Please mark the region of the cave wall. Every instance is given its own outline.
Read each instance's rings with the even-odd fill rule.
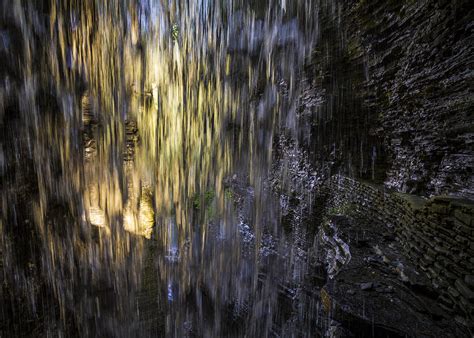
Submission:
[[[428,196],[443,194],[453,194],[470,198],[474,198],[474,100],[473,90],[474,36],[473,11],[470,1],[430,1],[368,1],[364,0],[331,2],[322,0],[320,14],[321,36],[307,72],[315,78],[309,87],[321,96],[322,103],[313,108],[312,137],[313,162],[332,162],[334,172],[342,172],[353,177],[374,180],[399,191]]]
[[[442,196],[435,197],[429,200],[422,199],[414,195],[389,192],[381,186],[365,183],[340,175],[335,175],[325,182],[323,190],[326,195],[327,201],[326,210],[348,210],[354,216],[360,219],[378,221],[387,226],[387,234],[394,233],[401,244],[407,257],[419,267],[420,271],[425,273],[430,279],[434,288],[440,296],[436,300],[446,313],[462,325],[470,326],[474,321],[474,202],[458,198]]]

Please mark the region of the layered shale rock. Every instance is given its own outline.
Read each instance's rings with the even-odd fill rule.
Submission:
[[[474,194],[474,141],[473,96],[472,92],[474,53],[474,27],[472,23],[473,12],[469,1],[360,1],[323,3],[320,10],[321,39],[306,73],[308,92],[321,98],[313,105],[306,105],[308,93],[301,96],[302,111],[309,110],[312,129],[310,147],[316,162],[332,162],[336,169],[353,176],[379,181],[402,192],[430,195],[450,193],[472,198]]]
[[[381,231],[382,237],[372,242],[381,245],[385,242],[397,239],[399,247],[396,251],[404,253],[408,262],[416,268],[418,276],[427,276],[436,295],[432,297],[443,311],[443,317],[453,319],[463,326],[471,327],[473,319],[473,294],[472,275],[474,271],[472,242],[474,244],[474,202],[467,200],[442,196],[426,200],[417,196],[387,192],[383,188],[337,175],[329,179],[321,191],[327,199],[326,212],[330,214],[335,212],[351,216],[356,220],[355,225],[349,228],[354,232],[358,224],[372,224],[367,231],[369,239],[374,236],[374,231]],[[357,249],[359,238],[350,246]],[[401,280],[406,279],[401,275]]]

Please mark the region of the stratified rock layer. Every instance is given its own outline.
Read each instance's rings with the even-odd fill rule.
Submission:
[[[472,277],[474,270],[474,253],[472,245],[474,241],[474,203],[470,201],[451,197],[437,197],[427,200],[411,195],[386,192],[378,187],[341,176],[337,175],[329,179],[321,191],[326,193],[327,202],[326,207],[329,212],[336,210],[341,213],[352,215],[355,219],[368,221],[374,224],[379,224],[378,229],[383,228],[387,238],[395,236],[400,244],[402,250],[422,275],[426,275],[431,281],[432,285],[438,294],[437,302],[444,311],[444,315],[448,318],[452,318],[464,326],[470,326],[474,319],[474,289],[472,283]]]
[[[330,162],[351,176],[380,181],[399,191],[429,196],[450,193],[472,198],[474,194],[474,120],[473,115],[474,101],[472,92],[474,55],[473,12],[470,1],[349,1],[323,4],[321,8],[321,40],[317,46],[311,66],[306,73],[309,78],[308,89],[301,97],[303,121],[311,121],[311,141],[309,145],[317,162]],[[309,93],[314,93],[313,105],[308,105]]]

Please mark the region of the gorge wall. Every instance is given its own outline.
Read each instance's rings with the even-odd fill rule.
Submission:
[[[327,202],[325,212],[336,211],[351,214],[355,219],[372,222],[379,222],[385,225],[387,235],[394,234],[404,250],[404,254],[418,266],[420,272],[425,272],[431,281],[434,288],[438,294],[437,301],[444,310],[447,317],[452,316],[460,323],[464,325],[470,325],[474,318],[474,286],[473,282],[474,262],[474,202],[452,197],[435,197],[429,200],[425,200],[413,195],[388,192],[381,187],[358,181],[339,175],[335,175],[328,180],[323,189]]]
[[[226,269],[240,264],[230,264],[227,246],[217,256],[209,245],[210,260],[193,252],[215,288],[193,290],[195,284],[186,280],[189,271],[203,280],[190,259],[181,271],[170,267],[176,258],[152,241],[145,242],[143,289],[137,291],[139,319],[153,331],[164,331],[166,311],[157,305],[172,303],[174,286],[184,286],[190,295],[172,308],[178,316],[203,295],[207,303],[210,331],[220,307],[238,309],[231,314],[243,332],[248,323],[256,327],[272,316],[263,311],[254,318],[251,310],[265,304],[289,324],[291,303],[309,323],[319,322],[319,287],[329,284],[324,264],[312,264],[327,257],[312,247],[329,214],[350,214],[347,228],[369,223],[380,232],[385,232],[422,275],[431,283],[429,294],[443,310],[442,319],[472,332],[474,317],[474,127],[473,111],[474,13],[470,1],[428,0],[308,0],[315,12],[298,7],[301,2],[280,1],[287,7],[267,37],[261,32],[255,47],[246,49],[245,37],[258,37],[257,30],[243,21],[228,32],[236,45],[228,47],[236,61],[231,89],[237,93],[250,82],[247,95],[261,110],[236,107],[244,122],[227,124],[227,134],[236,142],[248,138],[257,154],[266,154],[272,141],[275,172],[270,184],[281,200],[261,198],[267,208],[255,209],[255,199],[266,187],[266,163],[259,168],[263,183],[256,188],[247,182],[246,171],[231,174],[223,199],[227,207],[238,199],[239,225],[229,222],[228,229],[244,242],[246,254],[261,236],[268,270],[266,293],[247,294],[234,304],[208,295],[227,283],[213,282],[212,275],[238,285],[237,268],[232,276]],[[0,6],[0,56],[4,61],[0,66],[0,183],[2,190],[0,229],[0,299],[4,305],[0,312],[0,335],[39,335],[63,329],[65,333],[93,332],[127,330],[133,318],[127,317],[128,312],[135,314],[135,297],[129,293],[139,278],[139,265],[131,257],[141,258],[142,238],[125,236],[121,229],[111,238],[95,228],[81,232],[90,222],[82,221],[82,189],[68,189],[69,169],[83,168],[82,150],[89,154],[96,126],[63,109],[72,101],[80,103],[86,84],[81,73],[69,66],[71,55],[59,52],[59,42],[43,43],[62,26],[51,18],[49,1],[39,2],[27,26],[15,18],[24,2],[16,1],[16,12],[7,5]],[[123,120],[121,115],[110,120],[109,126],[123,136],[106,159],[132,159],[139,136],[153,130],[152,124]],[[50,59],[52,45],[52,64],[59,69],[58,80],[71,75],[71,93],[62,93],[62,86],[43,71],[44,81],[35,93],[24,78],[29,66]],[[358,248],[360,261],[374,255],[374,247],[385,240],[377,233],[371,244],[349,242],[353,264]],[[365,284],[352,280],[350,297],[357,310],[366,304],[353,295],[376,287],[369,273]],[[40,228],[35,225],[35,200],[42,198],[43,188],[51,199]],[[302,32],[310,31],[312,54],[286,59],[294,47],[310,48],[298,41]],[[73,162],[61,162],[62,148],[50,140],[65,141],[61,132],[71,131],[67,149],[78,150]],[[95,45],[102,54],[101,33],[94,23],[81,45]],[[250,13],[263,25],[269,2],[253,0]],[[265,111],[281,98],[288,101],[288,115],[268,116]],[[261,281],[257,264],[249,260],[248,267],[248,280]],[[285,71],[300,74],[301,88],[291,90],[293,78],[283,80]],[[264,68],[282,60],[280,67],[269,82]],[[173,23],[170,42],[189,32]],[[301,300],[311,293],[308,303],[298,303],[296,282],[304,284]],[[192,119],[195,135],[205,134],[201,119]],[[276,58],[261,47],[271,35]],[[69,41],[77,27],[76,17],[72,17],[65,41]],[[108,247],[120,253],[115,265],[109,265]],[[381,287],[366,297],[378,301],[374,294],[398,293]],[[391,321],[397,311],[387,305],[384,319]],[[257,70],[254,80],[244,76],[249,64]],[[239,263],[248,263],[240,255],[237,240],[233,257]],[[279,261],[289,251],[284,240],[288,240],[295,258]],[[259,230],[254,219],[264,213],[264,230]],[[190,213],[204,215],[193,199]],[[38,105],[38,117],[32,120],[29,108]],[[226,233],[211,227],[220,243]],[[144,44],[136,43],[137,57],[147,48]],[[214,199],[214,190],[201,191],[207,199]],[[367,317],[368,329],[373,335],[373,318]],[[120,88],[113,84],[110,91],[120,96]],[[124,50],[113,47],[112,59]],[[289,328],[307,329],[295,321]],[[21,99],[19,93],[30,94],[30,101]],[[41,138],[41,129],[55,131]],[[285,297],[274,291],[285,286]],[[111,307],[99,310],[99,295],[102,303]],[[189,233],[208,228],[192,226]],[[293,107],[296,111],[297,126],[293,126]],[[176,224],[169,222],[170,239]],[[115,64],[119,75],[125,63]],[[41,171],[52,179],[47,185]],[[65,6],[63,15],[67,19],[70,8]],[[161,175],[174,183],[174,175]],[[176,139],[172,132],[165,145]],[[186,63],[194,57],[183,53]],[[147,103],[151,94],[145,93],[143,100]],[[259,52],[269,59],[262,63]],[[186,251],[191,242],[183,240]],[[189,166],[185,160],[177,168]],[[439,319],[433,316],[427,326]],[[199,45],[191,39],[192,49]],[[323,321],[333,321],[329,314]],[[208,176],[198,172],[197,178]]]
[[[301,147],[307,152],[312,164],[325,179],[317,201],[327,201],[325,208],[315,202],[314,209],[323,208],[323,214],[331,214],[331,210],[347,209],[360,220],[384,224],[388,233],[394,232],[406,255],[430,280],[437,294],[436,299],[447,315],[466,327],[473,321],[474,229],[474,131],[473,60],[474,32],[473,11],[468,1],[362,1],[322,2],[319,13],[321,32],[313,57],[305,72],[306,89],[301,95],[300,124],[310,126],[310,132],[299,139]]]
[[[301,120],[311,124],[311,153],[315,163],[331,163],[333,172],[341,171],[349,175],[382,183],[399,191],[427,196],[450,193],[472,198],[474,194],[474,168],[473,70],[473,12],[469,1],[348,1],[322,4],[320,12],[321,38],[307,73],[315,79],[308,82],[308,90],[302,96],[302,117],[306,112],[311,118]]]

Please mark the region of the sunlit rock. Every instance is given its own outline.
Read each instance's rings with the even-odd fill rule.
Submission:
[[[107,227],[107,223],[106,216],[104,211],[98,207],[90,207],[89,210],[88,217],[91,224],[100,227]]]
[[[150,240],[155,222],[155,214],[154,212],[152,196],[148,189],[143,189],[142,193],[139,200],[138,207],[138,213],[134,211],[130,200],[127,204],[124,214],[123,222],[125,230],[131,233],[142,236]]]
[[[139,207],[139,215],[138,219],[139,223],[138,231],[146,238],[150,239],[155,221],[155,215],[153,205],[152,196],[149,191],[143,191],[142,194]]]

